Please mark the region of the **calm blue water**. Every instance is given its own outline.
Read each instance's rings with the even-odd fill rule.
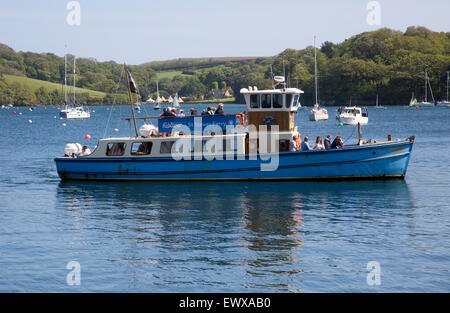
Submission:
[[[95,107],[91,119],[80,121],[62,121],[56,118],[58,111],[56,107],[38,108],[31,112],[27,109],[0,110],[0,130],[2,135],[0,154],[0,292],[88,292],[92,291],[181,292],[450,292],[450,192],[449,156],[450,152],[450,109],[394,107],[386,109],[369,109],[369,125],[363,128],[364,138],[385,139],[389,132],[395,139],[416,135],[416,141],[405,181],[323,182],[241,182],[237,183],[213,182],[162,183],[154,182],[60,182],[52,159],[63,154],[64,145],[69,142],[79,142],[94,147],[97,140],[105,135],[129,135],[129,125],[119,118],[129,116],[129,107],[118,107]],[[355,142],[356,132],[354,127],[339,127],[334,119],[336,108],[329,108],[330,118],[327,122],[309,123],[306,109],[300,110],[297,120],[300,132],[310,137],[341,134],[348,143]],[[66,264],[75,260],[81,265],[81,286],[68,286]],[[369,286],[366,281],[369,261],[379,262],[381,269],[381,285]],[[225,105],[226,112],[243,112],[244,106]],[[90,141],[84,140],[85,133],[93,136]],[[147,108],[147,115],[154,115],[152,108]]]

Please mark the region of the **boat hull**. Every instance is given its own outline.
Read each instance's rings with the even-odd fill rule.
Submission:
[[[367,125],[368,123],[368,117],[355,117],[349,116],[351,117],[343,116],[338,116],[337,118],[338,122],[339,122],[345,125],[358,125],[356,124],[360,123],[360,125]]]
[[[260,168],[271,161],[262,161],[259,157],[254,160],[249,159],[248,154],[244,160],[186,160],[176,161],[171,158],[147,158],[143,157],[135,158],[114,157],[96,158],[85,157],[75,158],[64,157],[55,159],[58,174],[63,181],[72,179],[79,180],[314,180],[347,179],[401,178],[405,176],[413,143],[412,139],[401,142],[387,142],[387,143],[348,147],[341,149],[308,151],[302,152],[285,152],[279,153],[277,170],[267,171]]]

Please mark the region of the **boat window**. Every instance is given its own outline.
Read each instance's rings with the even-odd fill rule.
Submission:
[[[283,99],[282,94],[274,94],[273,97],[273,108],[282,108],[283,104]]]
[[[260,106],[260,95],[251,95],[250,98],[250,107],[253,108],[259,108]]]
[[[173,144],[176,142],[174,141],[163,141],[162,143],[161,141],[160,152],[162,154],[164,154],[171,153]]]
[[[296,95],[295,94],[293,103],[292,105],[293,107],[297,107],[298,106],[299,96],[300,95]]]
[[[263,94],[261,98],[261,107],[264,108],[271,108],[271,94]]]
[[[120,143],[109,143],[107,146],[106,155],[109,156],[123,156],[125,152],[126,144],[122,142],[118,142]]]
[[[134,142],[132,145],[131,151],[131,155],[148,155],[151,153],[152,145],[154,143],[150,142]]]
[[[292,94],[286,94],[286,108],[290,108],[292,100]]]

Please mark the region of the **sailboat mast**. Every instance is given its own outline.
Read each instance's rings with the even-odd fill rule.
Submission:
[[[76,83],[75,79],[77,78],[75,78],[76,72],[76,58],[74,55],[74,60],[73,77],[73,84],[74,88],[73,93],[73,104],[75,107],[75,100],[76,100],[75,98],[76,94],[75,89]]]
[[[64,96],[65,104],[67,104],[67,54],[65,54],[65,64],[64,81]]]
[[[446,100],[448,103],[449,99],[448,95],[449,85],[449,71],[447,71],[447,89],[446,87],[447,91],[446,89],[447,95]]]
[[[316,46],[316,38],[314,35],[314,51],[315,69],[315,103],[318,104],[318,99],[317,82],[317,63]]]
[[[425,69],[425,102],[427,102],[427,81],[428,79],[427,72]]]

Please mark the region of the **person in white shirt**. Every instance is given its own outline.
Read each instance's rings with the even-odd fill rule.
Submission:
[[[325,146],[323,145],[321,136],[318,136],[316,140],[316,142],[313,148],[313,150],[324,150],[325,148]]]
[[[87,156],[91,154],[91,153],[90,149],[86,146],[83,146],[82,149],[82,153],[81,151],[80,156]]]

